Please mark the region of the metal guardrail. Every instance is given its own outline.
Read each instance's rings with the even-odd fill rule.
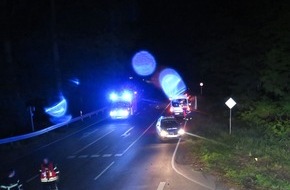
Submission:
[[[74,118],[69,121],[60,123],[46,128],[38,131],[22,135],[0,139],[0,145],[2,144],[11,143],[17,141],[23,140],[37,136],[48,132],[61,127],[85,118],[90,117],[94,115],[98,115],[98,114],[103,112],[107,109],[106,107],[101,109],[100,109],[96,111]]]

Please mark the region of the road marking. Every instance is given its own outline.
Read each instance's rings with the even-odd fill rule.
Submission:
[[[121,137],[126,137],[130,135],[130,131],[134,128],[132,126],[131,128],[126,131],[126,132],[121,135]]]
[[[73,156],[68,156],[67,159],[72,159],[76,157],[75,155],[71,155]]]
[[[97,129],[93,130],[94,131],[84,133],[80,139],[82,139],[89,136],[90,135],[99,130]]]
[[[101,175],[105,173],[114,163],[113,161],[112,163],[105,168],[99,175],[94,178],[94,180],[97,180],[100,176],[101,178]]]
[[[115,157],[120,157],[124,154],[115,154]]]
[[[111,154],[105,154],[101,157],[111,157],[113,155]]]
[[[124,153],[121,153],[122,155],[126,153],[140,138],[152,127],[155,122],[156,121],[152,122],[148,128],[133,142],[122,152]]]
[[[160,182],[158,186],[157,190],[163,190],[166,184],[166,182]]]
[[[78,158],[87,158],[89,156],[87,155],[82,155],[78,156]]]
[[[101,156],[100,155],[91,155],[92,158],[96,158]]]
[[[107,135],[113,132],[115,130],[112,130],[110,131],[97,139],[94,141],[85,146],[74,153],[74,155],[78,154],[79,153],[87,148],[96,142],[103,138]]]
[[[175,172],[187,179],[201,186],[211,190],[215,190],[213,188],[206,185],[187,176],[181,172],[177,170],[174,163],[175,163],[175,159],[176,153],[180,143],[181,139],[180,137],[179,139],[176,146],[172,157],[171,164],[172,168],[176,171]]]

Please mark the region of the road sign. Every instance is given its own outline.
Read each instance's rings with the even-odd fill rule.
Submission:
[[[230,109],[229,125],[229,134],[231,134],[231,110],[236,104],[236,102],[231,98],[229,98],[225,103]]]

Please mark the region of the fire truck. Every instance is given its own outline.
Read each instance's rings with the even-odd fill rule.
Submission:
[[[110,108],[110,115],[111,119],[126,119],[136,114],[137,110],[137,93],[136,91],[128,90],[121,90],[123,91],[114,92],[110,94],[110,99],[111,103]]]

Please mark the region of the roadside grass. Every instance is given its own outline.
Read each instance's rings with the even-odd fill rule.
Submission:
[[[243,124],[233,119],[233,128],[231,136],[228,131],[227,118],[219,118],[201,115],[196,115],[193,119],[192,125],[190,133],[197,134],[207,139],[203,139],[192,137],[186,142],[192,144],[191,149],[195,159],[198,158],[205,172],[212,174],[217,177],[219,181],[232,187],[236,187],[237,189],[256,190],[290,190],[290,139],[268,138],[264,136],[258,131]]]

